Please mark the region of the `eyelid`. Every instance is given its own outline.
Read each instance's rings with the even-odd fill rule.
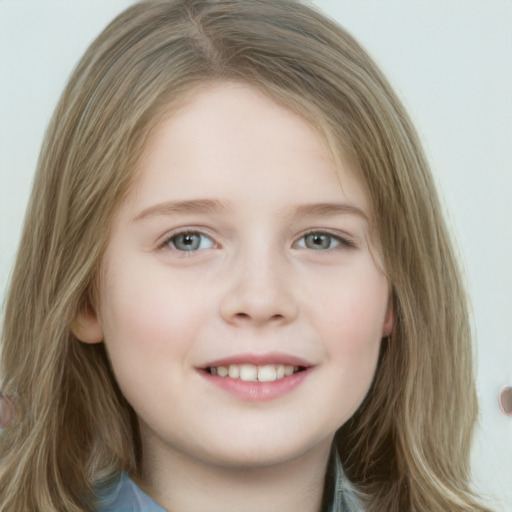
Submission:
[[[197,235],[208,238],[212,243],[212,248],[217,248],[221,246],[215,239],[213,235],[209,233],[207,229],[194,226],[186,226],[176,228],[169,232],[157,242],[157,249],[174,251],[178,253],[184,254],[202,251],[206,249],[201,249],[186,251],[181,250],[175,247],[171,247],[172,239],[180,235],[187,235],[185,234]]]
[[[322,235],[330,237],[336,239],[340,244],[332,248],[324,249],[324,251],[328,251],[335,250],[339,247],[348,249],[353,248],[357,248],[358,246],[355,239],[347,234],[336,231],[323,228],[318,229],[310,229],[304,232],[297,238],[292,247],[296,248],[300,240],[302,240],[309,235]],[[304,249],[308,249],[305,246]]]

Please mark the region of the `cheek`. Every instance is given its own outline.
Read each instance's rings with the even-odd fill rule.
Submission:
[[[191,340],[195,338],[200,324],[192,314],[194,311],[198,316],[198,307],[192,309],[188,296],[181,296],[162,279],[154,279],[146,272],[143,277],[124,279],[122,273],[111,273],[107,296],[103,300],[101,311],[102,324],[106,349],[117,381],[124,395],[141,417],[150,414],[155,401],[160,402],[164,396],[172,396],[172,390],[182,389],[182,368],[190,366],[192,345]],[[148,401],[148,394],[155,395]]]
[[[154,275],[149,271],[127,274],[119,269],[110,273],[109,285],[103,298],[100,313],[106,347],[116,373],[133,372],[139,374],[146,372],[146,378],[154,369],[162,367],[163,371],[170,371],[173,363],[186,361],[187,355],[190,349],[190,340],[194,338],[206,313],[201,312],[202,304],[197,302],[197,294],[187,288],[181,288],[174,283],[170,283],[161,275]],[[196,302],[193,303],[194,294]]]
[[[328,332],[328,339],[333,340],[338,340],[348,351],[356,353],[363,351],[367,348],[371,350],[378,344],[383,336],[383,329],[388,308],[388,286],[386,278],[375,269],[371,267],[367,269],[363,268],[358,271],[348,272],[337,280],[333,280],[328,289],[328,293],[324,294],[323,300],[318,302],[317,317]]]
[[[374,376],[378,359],[388,303],[388,286],[385,276],[370,267],[358,272],[352,272],[340,277],[338,286],[329,286],[329,291],[316,309],[316,320],[325,343],[326,357],[329,363],[329,378],[332,383],[333,394],[337,403],[344,405],[339,409],[343,414],[341,422],[346,421],[357,409],[368,391]]]

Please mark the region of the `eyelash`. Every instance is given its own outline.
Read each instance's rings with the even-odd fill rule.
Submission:
[[[181,253],[185,253],[196,252],[199,250],[204,250],[206,247],[198,247],[194,249],[189,250],[185,250],[177,248],[175,240],[179,237],[187,237],[198,236],[204,239],[198,243],[202,244],[206,238],[212,244],[208,248],[214,248],[218,246],[211,237],[199,231],[191,230],[185,230],[183,231],[175,232],[165,239],[165,240],[161,245],[162,248],[170,248],[170,249]]]
[[[316,251],[322,251],[322,252],[335,250],[339,248],[356,248],[356,245],[354,241],[346,236],[341,236],[341,235],[326,231],[309,231],[303,234],[293,245],[296,246],[303,240],[305,241],[309,236],[320,237],[328,237],[331,241],[335,241],[338,243],[334,247],[330,247],[322,249],[317,249],[309,247],[299,247],[301,248],[308,249]]]
[[[328,252],[341,248],[357,248],[356,243],[348,237],[325,231],[308,231],[299,237],[292,247],[302,249],[308,249],[313,251]],[[173,233],[168,237],[164,241],[159,247],[164,249],[167,248],[182,254],[192,253],[207,249],[218,247],[213,238],[200,231],[192,230],[185,230]],[[199,246],[190,250],[180,249],[176,247],[176,239],[179,237],[186,237],[199,236],[204,240],[199,241]],[[333,241],[337,243],[334,247],[318,248],[307,247],[306,239],[310,236],[319,237],[328,237],[331,246]],[[205,239],[208,240],[209,247],[201,247]],[[303,245],[299,245],[303,240]]]

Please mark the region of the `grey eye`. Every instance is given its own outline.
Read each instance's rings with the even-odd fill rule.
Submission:
[[[185,232],[174,235],[169,239],[168,244],[175,249],[179,251],[184,251],[188,252],[211,248],[214,244],[210,238],[203,234],[195,232]]]
[[[340,245],[340,240],[333,236],[323,233],[311,233],[304,236],[299,243],[299,247],[302,247],[315,250],[323,250],[332,248]]]

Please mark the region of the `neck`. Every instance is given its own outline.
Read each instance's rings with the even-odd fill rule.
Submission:
[[[293,459],[262,467],[216,465],[197,460],[168,448],[164,451],[153,446],[145,446],[143,472],[139,484],[143,489],[165,508],[174,512],[195,512],[205,510],[212,512],[290,512],[320,512],[324,482],[330,450],[330,439],[321,445]]]

